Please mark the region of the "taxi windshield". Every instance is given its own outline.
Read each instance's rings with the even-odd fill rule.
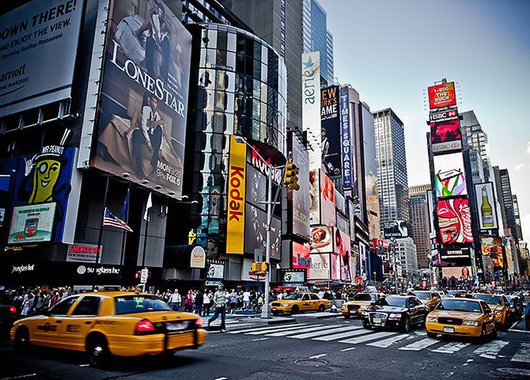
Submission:
[[[370,294],[362,293],[358,294],[356,294],[353,298],[353,300],[358,301],[370,301],[375,300],[375,297],[372,298]]]
[[[429,300],[430,298],[430,292],[426,291],[417,291],[413,293],[413,294],[421,300]]]
[[[482,311],[479,302],[472,301],[466,300],[450,299],[446,299],[440,303],[437,309],[440,310],[454,311],[458,311],[478,313],[482,313]]]
[[[283,299],[287,300],[300,300],[302,298],[302,294],[298,294],[300,293],[296,294],[293,294],[288,296]]]
[[[154,296],[144,296],[133,295],[129,296],[123,296],[115,297],[116,315],[127,314],[149,312],[164,311],[168,311],[172,309],[162,300]]]
[[[488,304],[495,305],[502,305],[502,300],[500,296],[489,295],[485,294],[477,294],[476,293],[475,298],[480,299],[484,301]]]
[[[407,299],[404,297],[389,296],[389,297],[379,299],[375,304],[379,306],[404,307],[406,307],[406,303]]]

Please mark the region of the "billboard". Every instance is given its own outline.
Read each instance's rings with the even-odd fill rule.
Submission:
[[[460,122],[457,118],[456,120],[452,120],[439,122],[432,122],[429,124],[431,133],[431,144],[445,143],[458,140],[461,140]]]
[[[70,97],[76,60],[81,21],[85,1],[79,0],[49,0],[47,1],[33,1],[3,15],[0,19],[1,30],[0,55],[0,117],[2,117],[31,108],[38,107]]]
[[[96,245],[84,243],[76,243],[68,245],[66,261],[69,262],[77,262],[92,263],[96,263],[99,254],[100,259],[102,254],[102,249]]]
[[[129,180],[170,197],[181,198],[186,127],[191,49],[191,36],[173,13],[164,3],[145,0],[122,0],[112,2],[111,14],[105,47],[106,51],[103,75],[99,117],[97,121],[97,147],[91,161],[91,165],[106,172],[120,176],[127,172]]]
[[[435,174],[434,172],[434,179],[437,198],[467,195],[466,178],[462,153],[452,153],[433,157]]]
[[[452,109],[448,110],[439,110],[431,111],[429,114],[429,121],[432,122],[438,122],[450,120],[454,120],[459,118],[458,111],[455,109]]]
[[[344,281],[351,281],[352,275],[351,275],[355,270],[355,268],[351,268],[351,240],[350,236],[346,233],[336,228],[334,230],[334,252],[338,254],[340,261],[340,279]]]
[[[230,138],[230,151],[228,179],[227,210],[227,226],[226,249],[226,254],[244,254],[245,215],[245,198],[246,176],[246,144],[243,142],[237,142],[236,137],[232,135]]]
[[[470,266],[463,266],[461,267],[442,267],[442,277],[445,278],[449,278],[453,277],[459,280],[471,280],[472,278],[472,270]]]
[[[313,226],[311,230],[311,253],[329,253],[333,252],[334,246],[334,238],[332,228],[328,226],[323,225],[319,226]]]
[[[306,271],[302,270],[285,269],[281,269],[279,272],[279,282],[286,285],[293,284],[298,284],[305,283],[307,278],[307,274]]]
[[[310,219],[310,225],[321,224],[320,211],[320,170],[316,169],[311,169],[309,173],[309,189]]]
[[[267,214],[262,210],[248,203],[247,202],[246,207],[245,241],[244,246],[244,252],[253,254],[256,249],[261,249],[264,254],[266,250],[267,218]],[[271,226],[271,258],[280,260],[281,232],[281,223],[279,219],[273,216]]]
[[[340,90],[340,113],[341,135],[341,153],[342,163],[341,161],[342,170],[343,188],[346,189],[352,188],[354,184],[354,168],[355,168],[352,151],[351,125],[353,124],[353,114],[350,107],[349,91],[348,87],[345,87]]]
[[[328,176],[321,170],[320,173],[320,218],[320,223],[329,226],[336,226],[336,211],[335,192],[335,188],[334,184]]]
[[[440,242],[445,245],[460,244],[473,243],[472,227],[471,220],[471,213],[468,198],[453,198],[455,199],[438,200],[437,207],[437,213],[439,229]]]
[[[309,244],[302,244],[295,242],[293,242],[292,250],[293,254],[292,263],[292,268],[297,269],[306,269],[307,272],[311,266],[310,250],[311,250]]]
[[[441,250],[441,259],[448,261],[450,261],[456,259],[469,259],[470,257],[470,253],[468,248],[451,249],[447,249],[445,248]]]
[[[299,169],[298,182],[300,189],[299,191],[290,191],[288,196],[290,196],[292,201],[293,218],[292,223],[292,233],[301,236],[309,237],[310,229],[310,217],[311,199],[306,195],[310,193],[309,170],[309,156],[307,151],[301,141],[294,134],[291,134],[292,144],[292,160]]]
[[[341,281],[341,258],[339,255],[335,254],[331,254],[330,256],[331,276],[331,280]]]
[[[483,256],[489,256],[493,263],[494,269],[504,268],[503,250],[501,237],[497,236],[480,236],[481,250]]]
[[[339,114],[339,92],[340,90],[338,86],[332,86],[321,89],[321,138],[322,160],[322,165],[325,169],[326,174],[330,176],[339,176],[342,174],[341,165],[341,128]]]
[[[311,267],[308,276],[308,280],[329,280],[331,277],[331,269],[330,258],[331,254],[327,253],[319,253],[310,255],[311,259]]]
[[[434,109],[453,106],[456,106],[457,102],[454,82],[444,83],[445,84],[436,85],[428,87],[429,107],[430,109]]]
[[[16,244],[38,242],[47,242],[51,241],[54,224],[54,220],[56,208],[56,202],[46,203],[14,207],[8,239],[8,244]]]
[[[492,230],[498,228],[497,220],[496,207],[495,199],[493,191],[493,184],[489,182],[485,183],[475,184],[475,191],[477,210],[478,214],[479,226],[480,230]]]
[[[316,52],[302,53],[302,119],[303,131],[308,132],[308,141],[312,148],[309,154],[310,169],[320,169],[322,164],[321,151],[321,129],[320,106],[320,52]]]
[[[403,238],[408,237],[408,232],[407,225],[405,220],[396,220],[398,221],[385,222],[383,225],[383,234],[385,239],[392,238]]]

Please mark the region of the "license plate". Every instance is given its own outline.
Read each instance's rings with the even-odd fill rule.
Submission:
[[[272,311],[276,311],[277,309],[278,308],[274,307],[273,306]]]
[[[381,324],[382,321],[381,318],[373,318],[373,323],[376,324]]]
[[[169,331],[177,331],[186,329],[188,327],[188,323],[187,321],[185,322],[168,322],[166,325],[166,329]]]
[[[454,327],[444,327],[443,330],[446,333],[453,333],[455,332]]]

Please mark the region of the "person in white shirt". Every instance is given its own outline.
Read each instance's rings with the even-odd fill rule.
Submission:
[[[178,291],[178,289],[175,289],[173,294],[169,297],[169,303],[173,311],[178,311],[181,303],[181,296]]]
[[[206,316],[210,314],[211,300],[211,294],[209,291],[205,291],[203,297],[203,315]]]
[[[243,309],[245,310],[249,310],[250,306],[250,292],[247,290],[243,292],[243,304],[244,302]]]

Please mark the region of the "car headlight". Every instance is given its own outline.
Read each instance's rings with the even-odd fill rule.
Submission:
[[[389,318],[400,318],[401,316],[401,314],[397,313],[390,313],[389,316]]]
[[[363,316],[367,316],[370,314],[366,311],[363,311],[362,314]]]
[[[464,322],[463,320],[463,325],[470,326],[479,326],[479,322],[477,321],[471,321],[465,320]]]
[[[287,307],[290,305],[287,303],[282,303],[281,306],[283,307]]]
[[[437,318],[435,317],[427,317],[426,320],[428,322],[437,322]]]
[[[502,313],[501,311],[496,310],[495,309],[494,314],[499,315],[503,314]]]

